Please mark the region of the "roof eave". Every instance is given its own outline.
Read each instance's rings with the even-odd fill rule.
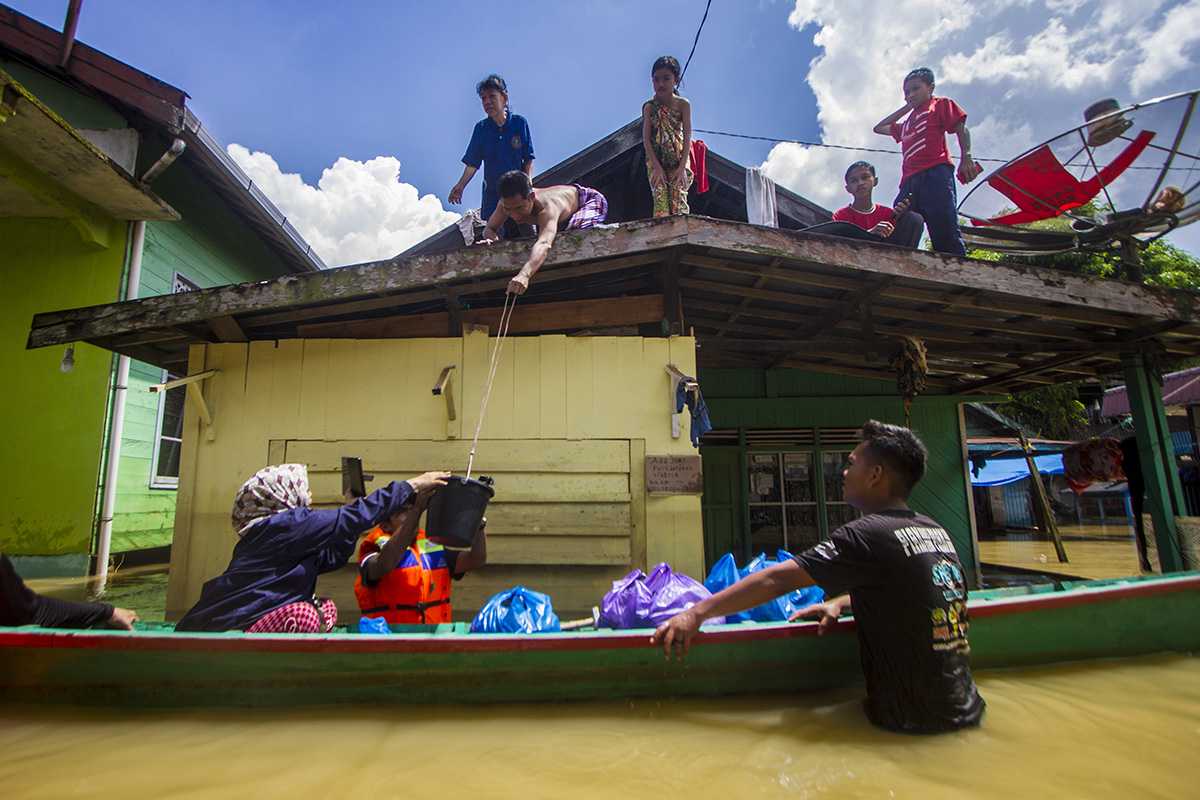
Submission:
[[[268,235],[278,250],[285,254],[288,267],[293,274],[317,272],[327,268],[324,262],[278,208],[252,181],[204,126],[201,120],[188,109],[182,136],[190,149],[199,156],[194,160],[207,179],[221,187],[238,200],[239,207],[256,223],[260,233]]]

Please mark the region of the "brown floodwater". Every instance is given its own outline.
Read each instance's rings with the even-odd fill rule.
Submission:
[[[898,736],[871,728],[859,711],[860,690],[774,697],[464,707],[322,708],[290,711],[139,711],[18,707],[0,709],[0,798],[355,798],[400,797],[559,798],[729,798],[756,797],[843,798],[1180,798],[1200,796],[1200,657],[1162,657],[983,673],[977,677],[990,708],[980,729],[935,737]]]

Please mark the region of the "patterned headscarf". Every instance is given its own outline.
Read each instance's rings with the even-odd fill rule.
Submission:
[[[232,513],[232,524],[238,535],[242,536],[252,525],[277,513],[299,507],[308,507],[312,501],[306,464],[284,464],[263,468],[257,472],[241,486],[237,493]]]

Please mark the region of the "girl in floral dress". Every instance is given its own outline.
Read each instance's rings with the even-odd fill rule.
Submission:
[[[691,107],[689,101],[677,93],[681,70],[678,60],[670,56],[663,56],[655,61],[652,68],[653,97],[643,105],[643,142],[646,156],[648,176],[653,199],[653,217],[662,217],[675,214],[689,214],[688,191],[693,179],[690,163],[691,139]]]

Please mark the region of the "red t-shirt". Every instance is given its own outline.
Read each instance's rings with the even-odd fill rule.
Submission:
[[[861,212],[848,205],[835,211],[832,216],[833,220],[838,221],[848,222],[868,231],[881,221],[892,221],[894,214],[893,209],[885,205],[876,204],[870,213]]]
[[[903,160],[901,183],[910,176],[935,166],[952,163],[946,146],[945,135],[967,119],[967,113],[953,100],[943,97],[933,97],[925,104],[913,109],[903,123],[892,123],[891,136],[902,146]]]

